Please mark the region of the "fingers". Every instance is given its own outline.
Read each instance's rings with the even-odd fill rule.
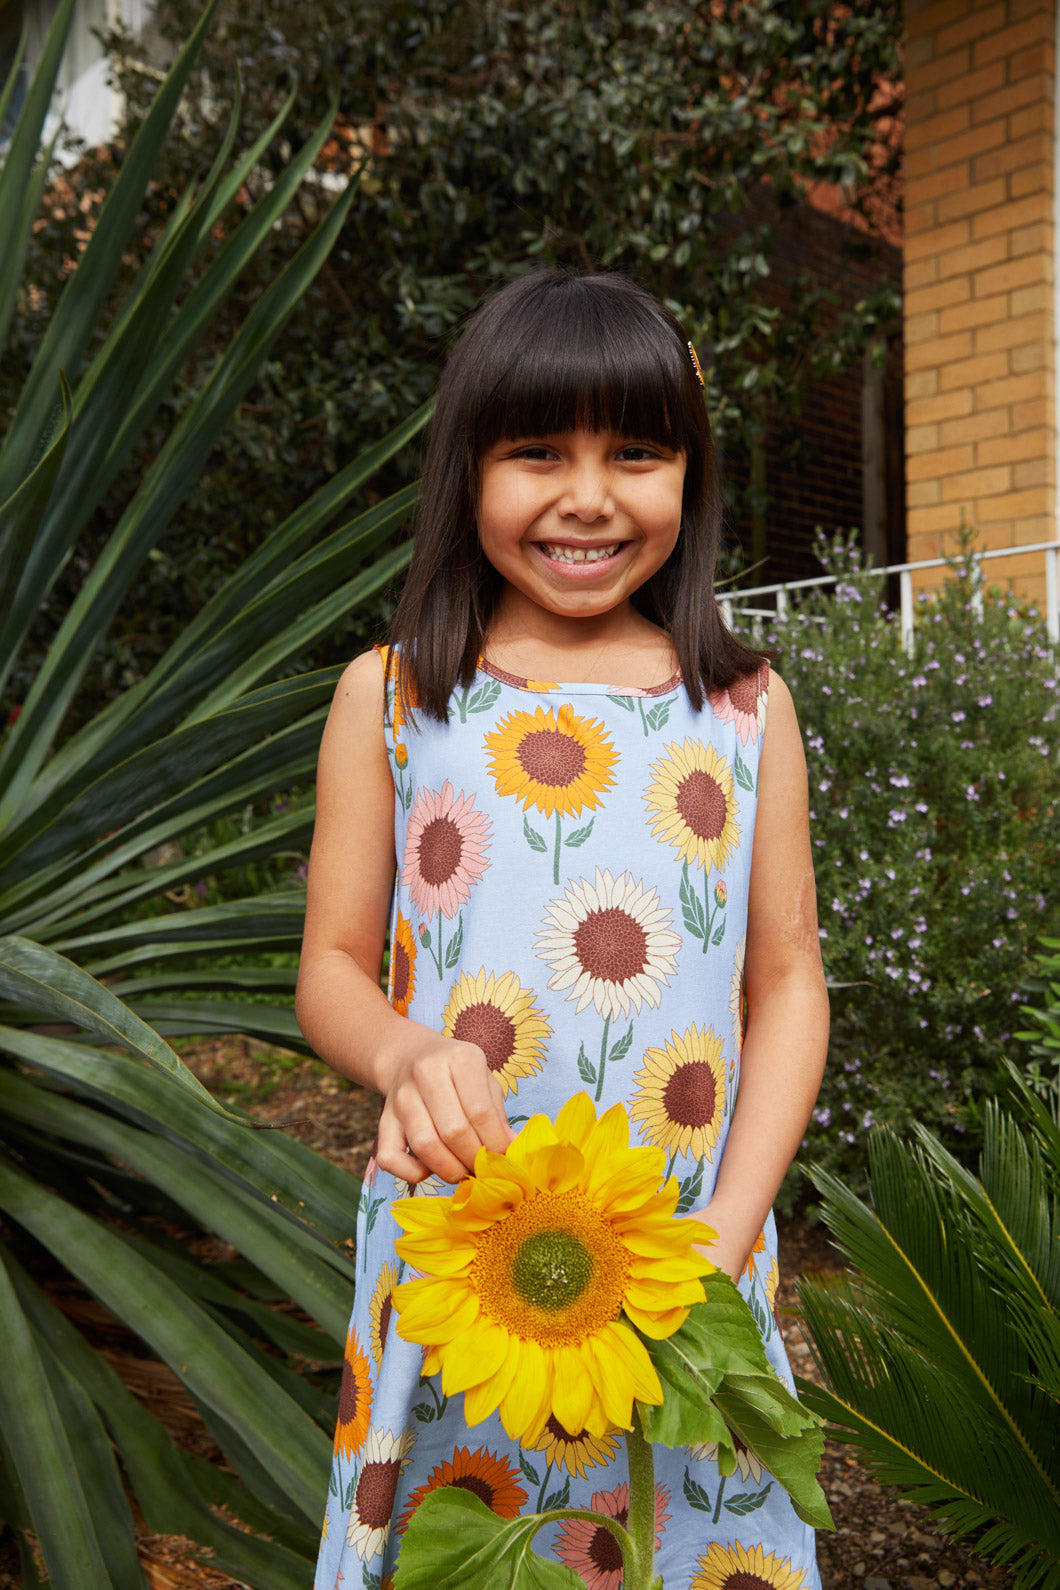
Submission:
[[[481,1146],[502,1153],[513,1136],[507,1122],[501,1088],[476,1045],[436,1039],[430,1050],[414,1058],[395,1079],[385,1103],[380,1125],[377,1159],[382,1168],[408,1181],[417,1182],[432,1173],[453,1184],[468,1174]]]

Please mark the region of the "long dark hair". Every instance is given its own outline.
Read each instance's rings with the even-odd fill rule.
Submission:
[[[476,520],[480,459],[497,441],[555,434],[578,428],[612,431],[684,451],[686,461],[681,529],[674,552],[632,597],[637,610],[669,632],[690,702],[698,711],[707,693],[757,669],[762,657],[737,640],[724,624],[712,587],[721,534],[721,511],[711,431],[699,380],[678,323],[649,293],[626,277],[547,269],[524,274],[491,297],[474,314],[453,350],[442,378],[427,448],[413,559],[391,629],[391,644],[401,646],[406,707],[414,705],[443,722],[454,686],[471,684],[502,584],[479,545]]]

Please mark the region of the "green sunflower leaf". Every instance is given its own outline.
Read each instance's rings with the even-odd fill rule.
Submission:
[[[662,1382],[665,1401],[659,1408],[638,1404],[643,1431],[648,1440],[670,1446],[717,1440],[721,1469],[733,1449],[732,1432],[767,1467],[792,1498],[798,1515],[812,1524],[829,1526],[830,1516],[816,1477],[823,1448],[822,1422],[788,1391],[769,1362],[751,1311],[730,1277],[719,1271],[703,1279],[706,1302],[694,1306],[680,1329],[664,1341],[642,1338]]]
[[[671,707],[671,701],[665,701],[658,704],[647,713],[647,720],[651,728],[656,730],[664,726],[668,720]]]
[[[580,847],[590,837],[595,819],[590,819],[588,824],[572,831],[564,840],[565,845],[569,847]]]
[[[584,1589],[584,1579],[562,1564],[540,1558],[532,1549],[532,1539],[545,1520],[543,1514],[507,1519],[498,1518],[481,1500],[458,1488],[443,1488],[428,1494],[416,1509],[405,1532],[396,1568],[395,1590],[573,1590]]]
[[[635,703],[633,698],[625,696],[608,694],[608,699],[617,705],[628,711],[632,712],[636,711]]]
[[[684,1472],[683,1489],[686,1500],[693,1509],[709,1514],[713,1510],[708,1494],[702,1486],[692,1479],[687,1467]]]
[[[528,819],[524,815],[523,833],[525,838],[533,850],[540,852],[546,851],[548,847],[546,842],[542,835],[530,826]]]

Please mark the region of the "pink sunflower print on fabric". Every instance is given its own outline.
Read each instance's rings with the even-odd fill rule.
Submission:
[[[721,722],[734,723],[741,742],[745,747],[749,740],[753,743],[757,741],[765,725],[767,696],[769,681],[769,664],[763,662],[755,673],[750,673],[735,681],[729,688],[713,692],[709,698],[715,717]]]
[[[623,1567],[620,1547],[614,1535],[603,1525],[583,1518],[563,1522],[555,1550],[559,1560],[582,1576],[588,1590],[619,1590],[623,1582]],[[613,1490],[594,1493],[590,1505],[592,1511],[614,1518],[624,1527],[628,1523],[629,1485],[623,1484]],[[655,1550],[659,1549],[661,1533],[670,1517],[667,1509],[670,1498],[669,1491],[656,1485]]]
[[[442,914],[451,920],[468,899],[472,886],[479,880],[489,865],[487,857],[492,825],[487,815],[475,809],[474,795],[454,794],[452,784],[446,779],[440,791],[419,791],[409,821],[401,880],[423,918],[430,918]]]

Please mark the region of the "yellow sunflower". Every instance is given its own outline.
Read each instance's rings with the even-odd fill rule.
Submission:
[[[371,1369],[352,1326],[346,1338],[340,1390],[338,1415],[334,1439],[334,1452],[349,1458],[360,1450],[368,1433],[372,1399]]]
[[[499,1517],[509,1518],[516,1517],[527,1498],[527,1492],[520,1482],[520,1475],[505,1458],[482,1447],[472,1452],[467,1448],[455,1448],[451,1460],[445,1460],[432,1469],[426,1481],[412,1492],[397,1526],[399,1533],[403,1532],[416,1509],[428,1494],[438,1489],[448,1487],[460,1488],[477,1497]]]
[[[650,1048],[645,1052],[643,1068],[635,1075],[638,1090],[630,1111],[632,1119],[641,1123],[646,1140],[665,1151],[711,1158],[724,1117],[725,1097],[725,1066],[722,1054],[722,1043],[712,1030],[692,1026],[679,1036],[675,1031],[663,1048]]]
[[[541,1069],[545,1045],[553,1031],[535,1002],[534,991],[523,987],[513,972],[507,972],[498,978],[482,969],[475,977],[466,972],[461,975],[450,996],[443,1013],[443,1032],[447,1036],[475,1044],[484,1052],[490,1070],[496,1075],[506,1098],[510,1091],[517,1092],[519,1079],[536,1074]]]
[[[393,1309],[392,1295],[399,1278],[397,1267],[388,1263],[381,1268],[369,1305],[371,1322],[370,1347],[377,1371],[380,1369]]]
[[[489,771],[501,796],[515,796],[527,811],[532,805],[548,817],[555,811],[571,815],[600,806],[600,796],[614,781],[613,768],[619,757],[601,722],[575,715],[572,706],[565,704],[556,709],[539,707],[532,713],[517,710],[501,720],[496,730],[486,735],[483,743],[490,754]]]
[[[599,1440],[613,1427],[631,1428],[633,1401],[661,1404],[662,1389],[648,1353],[630,1325],[652,1338],[663,1339],[678,1329],[703,1292],[699,1277],[714,1268],[693,1246],[711,1239],[700,1222],[673,1218],[679,1189],[673,1177],[660,1187],[666,1158],[659,1148],[629,1146],[629,1122],[621,1103],[597,1120],[594,1106],[584,1092],[567,1101],[553,1125],[544,1115],[534,1115],[502,1155],[480,1148],[473,1173],[448,1197],[397,1202],[392,1213],[405,1232],[395,1250],[422,1275],[394,1290],[400,1337],[427,1346],[424,1373],[440,1373],[445,1394],[465,1393],[465,1418],[471,1426],[498,1410],[509,1437],[525,1445],[538,1441],[551,1414],[567,1431],[585,1431]]]
[[[666,755],[652,766],[653,781],[644,792],[653,835],[671,844],[685,861],[705,869],[725,867],[739,839],[733,772],[727,761],[716,754],[712,747],[688,738],[680,745],[673,743],[666,747]]]
[[[790,1559],[780,1559],[771,1553],[767,1555],[761,1545],[746,1548],[736,1541],[729,1548],[713,1543],[707,1552],[698,1559],[697,1570],[691,1581],[690,1590],[802,1590],[806,1583],[804,1573],[792,1567]]]
[[[597,1437],[584,1430],[569,1432],[550,1414],[532,1449],[543,1453],[548,1463],[565,1468],[571,1474],[582,1478],[589,1468],[612,1462],[618,1448],[618,1441],[615,1435],[607,1434]]]
[[[393,1007],[400,1015],[407,1016],[415,988],[415,968],[418,949],[411,923],[399,911],[392,937],[390,961],[390,1000]]]

